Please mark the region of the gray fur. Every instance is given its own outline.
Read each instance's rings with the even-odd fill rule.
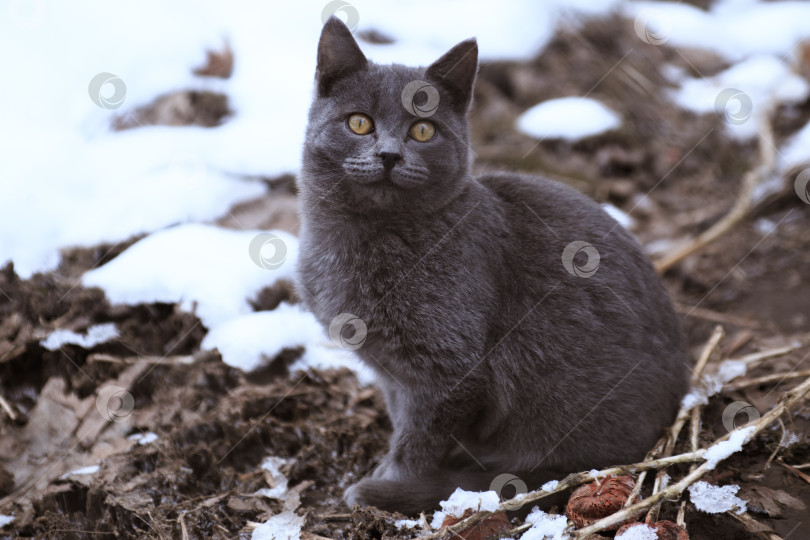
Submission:
[[[300,183],[302,223],[299,268],[301,296],[325,328],[340,313],[353,313],[365,322],[369,333],[356,354],[376,372],[394,428],[389,450],[371,475],[348,490],[345,500],[412,514],[433,509],[458,486],[485,491],[498,473],[515,473],[533,488],[567,472],[639,460],[656,441],[674,415],[687,386],[688,367],[680,326],[665,292],[638,243],[594,202],[563,184],[513,173],[471,177],[467,118],[477,62],[476,41],[465,40],[428,68],[377,65],[365,59],[345,26],[334,17],[325,24],[319,45],[316,93],[310,112]],[[423,144],[408,137],[409,127],[419,119],[402,107],[401,90],[412,80],[426,80],[440,91],[440,105],[430,119],[437,127],[437,137]],[[600,265],[592,277],[578,277],[565,270],[561,253],[573,241],[589,242],[599,251]],[[352,112],[371,116],[376,131],[358,136],[345,123]],[[403,157],[388,171],[381,162],[380,152],[397,152]]]

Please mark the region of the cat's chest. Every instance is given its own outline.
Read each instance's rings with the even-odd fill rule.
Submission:
[[[311,308],[321,320],[328,320],[341,313],[348,312],[382,327],[427,324],[453,308],[453,290],[464,281],[459,246],[436,237],[429,231],[396,231],[381,229],[374,232],[336,229],[327,233],[305,235],[302,243],[299,280],[303,286]]]

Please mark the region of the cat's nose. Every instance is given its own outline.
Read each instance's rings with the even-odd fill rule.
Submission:
[[[382,160],[384,167],[387,171],[392,169],[396,163],[402,159],[401,153],[393,152],[381,152],[378,154]]]

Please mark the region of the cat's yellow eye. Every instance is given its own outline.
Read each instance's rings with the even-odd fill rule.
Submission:
[[[373,122],[370,117],[363,114],[356,113],[349,117],[347,122],[350,129],[355,133],[361,135],[365,135],[369,133],[373,130]]]
[[[412,138],[420,142],[426,142],[430,140],[435,136],[436,130],[434,124],[428,121],[419,121],[412,125],[409,132]]]

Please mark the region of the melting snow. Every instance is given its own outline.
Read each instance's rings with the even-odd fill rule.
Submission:
[[[531,528],[527,530],[521,538],[521,540],[560,540],[564,538],[563,534],[567,524],[567,518],[562,515],[547,514],[536,506],[526,518],[526,522],[532,524]]]
[[[431,523],[431,527],[438,530],[447,515],[458,517],[462,516],[466,509],[471,509],[474,511],[488,511],[493,512],[498,508],[500,501],[499,495],[494,491],[478,492],[466,491],[458,487],[447,500],[440,503],[442,510],[435,512]]]
[[[734,453],[742,450],[743,444],[747,442],[752,434],[755,430],[755,426],[748,427],[732,431],[728,440],[716,443],[709,448],[703,456],[707,463],[709,469],[714,469],[719,462],[726,459]]]
[[[559,484],[559,480],[552,480],[547,482],[541,486],[541,490],[548,492],[550,492],[556,489]]]
[[[747,502],[735,496],[739,489],[739,485],[729,485],[721,487],[712,485],[704,481],[700,481],[690,486],[689,491],[691,500],[699,510],[709,513],[719,513],[732,510],[735,506],[738,507],[737,514],[743,513],[747,508]]]

